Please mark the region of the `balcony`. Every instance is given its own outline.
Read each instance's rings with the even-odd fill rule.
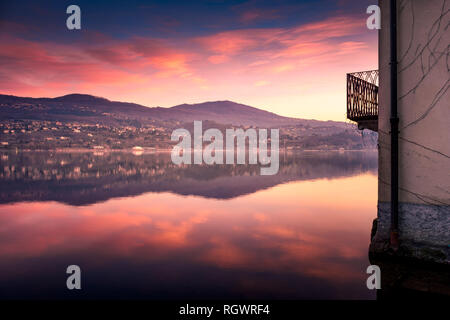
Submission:
[[[378,70],[372,70],[370,71],[366,71],[351,73],[347,74],[347,118],[357,123],[359,129],[368,129],[374,131],[378,131],[378,82],[379,74]]]

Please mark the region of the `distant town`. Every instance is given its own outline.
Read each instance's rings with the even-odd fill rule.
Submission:
[[[9,150],[44,150],[74,148],[80,149],[109,150],[135,149],[140,150],[170,150],[175,143],[170,140],[173,129],[180,128],[192,129],[194,119],[203,120],[203,129],[216,128],[220,130],[241,128],[245,130],[249,128],[280,128],[280,149],[289,150],[353,150],[374,149],[377,145],[376,133],[368,131],[360,131],[352,124],[341,122],[308,120],[282,117],[262,110],[228,101],[212,102],[194,105],[182,105],[169,108],[150,108],[134,104],[110,101],[106,99],[85,95],[74,94],[57,98],[28,98],[0,95],[0,149]]]
[[[162,127],[149,125],[145,127],[139,127],[125,126],[119,127],[103,124],[71,123],[55,121],[19,121],[15,120],[13,121],[2,121],[0,125],[2,136],[1,144],[3,148],[36,149],[77,148],[101,149],[99,148],[118,149],[131,148],[137,146],[143,146],[151,148],[169,148],[170,144],[170,137],[171,129]]]
[[[170,139],[174,126],[182,123],[174,123],[169,126],[145,125],[141,127],[129,126],[118,126],[103,124],[95,124],[71,122],[27,120],[2,120],[0,124],[2,149],[26,149],[35,150],[39,149],[46,150],[64,148],[111,149],[120,149],[143,148],[159,150],[169,149],[175,144]],[[351,150],[374,149],[376,138],[366,132],[366,137],[362,136],[356,129],[349,129],[338,134],[326,135],[327,128],[317,129],[310,129],[316,133],[307,135],[308,128],[292,126],[280,128],[280,148],[293,149],[303,149],[334,150],[338,149]],[[251,126],[232,126],[232,128],[240,128],[247,129]]]

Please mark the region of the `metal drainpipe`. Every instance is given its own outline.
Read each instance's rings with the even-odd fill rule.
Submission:
[[[399,120],[397,110],[397,28],[397,0],[390,0],[390,78],[391,94],[390,98],[391,106],[390,122],[391,126],[391,225],[390,242],[391,246],[394,250],[398,249],[399,244],[398,229],[398,213],[399,209],[398,200],[398,128]]]

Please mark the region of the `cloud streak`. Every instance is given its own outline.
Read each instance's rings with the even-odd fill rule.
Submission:
[[[359,62],[355,56],[365,57],[364,61],[376,62],[376,38],[365,30],[364,21],[354,16],[340,16],[288,28],[253,28],[221,31],[204,36],[177,37],[161,39],[152,37],[136,36],[123,39],[114,39],[102,34],[86,34],[84,38],[74,43],[28,40],[18,36],[24,29],[20,25],[8,24],[8,30],[17,28],[17,34],[0,32],[0,82],[4,93],[31,96],[54,96],[81,91],[114,99],[138,102],[148,106],[161,105],[169,106],[177,103],[221,99],[233,99],[261,106],[260,102],[253,98],[262,87],[270,89],[271,101],[277,101],[276,96],[286,94],[285,89],[293,86],[296,77],[301,88],[301,77],[317,81],[316,73],[335,73],[345,66],[349,71],[356,70]],[[274,106],[262,105],[271,111],[287,115],[294,115],[291,109],[282,102]],[[249,88],[245,94],[243,88]]]

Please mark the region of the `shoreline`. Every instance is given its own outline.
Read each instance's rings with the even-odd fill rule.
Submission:
[[[66,148],[44,149],[17,149],[0,149],[0,152],[44,152],[67,153],[112,153],[116,152],[139,153],[170,153],[173,149],[163,149],[143,148],[142,150],[124,149],[108,149],[76,148]],[[289,149],[291,150],[280,149],[280,153],[312,152],[370,152],[377,151],[376,147],[369,149],[347,149],[343,150],[337,149]],[[225,148],[223,151],[226,152]],[[248,152],[248,150],[245,151]]]

